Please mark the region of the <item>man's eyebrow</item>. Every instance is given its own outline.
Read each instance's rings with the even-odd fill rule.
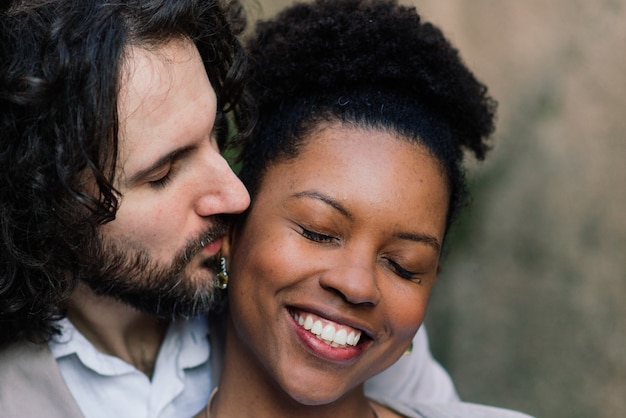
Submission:
[[[339,212],[344,216],[350,220],[354,220],[352,214],[340,203],[334,199],[322,193],[312,190],[308,190],[293,194],[292,197],[296,198],[300,198],[304,197],[311,198],[322,201],[332,207]]]
[[[127,181],[128,184],[132,184],[139,181],[143,178],[147,176],[152,172],[164,165],[185,155],[190,153],[194,148],[194,146],[187,146],[182,148],[175,150],[163,156],[156,161],[148,167],[139,171],[131,176]]]
[[[425,244],[430,246],[437,251],[441,251],[441,244],[436,237],[426,233],[399,233],[395,235],[399,237],[399,238]]]

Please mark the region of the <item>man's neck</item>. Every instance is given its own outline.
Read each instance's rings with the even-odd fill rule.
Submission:
[[[68,318],[73,324],[99,351],[117,357],[131,364],[151,378],[159,350],[167,329],[167,322],[139,311],[126,304],[111,298],[94,294],[86,285],[80,283],[75,290],[68,308]]]

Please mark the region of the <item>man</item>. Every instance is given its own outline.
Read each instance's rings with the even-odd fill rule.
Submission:
[[[0,235],[0,410],[8,416],[120,416],[177,417],[192,416],[206,404],[218,368],[219,348],[209,345],[206,313],[212,306],[220,251],[231,215],[244,211],[250,198],[219,152],[226,140],[226,113],[239,130],[246,130],[246,104],[240,91],[245,57],[226,19],[238,5],[199,0],[21,0],[4,5],[0,17]],[[448,377],[430,357],[424,335],[417,338],[416,352],[387,377],[371,383],[373,390],[406,391],[398,396],[437,399],[454,399],[456,395]],[[214,330],[210,341],[220,341]]]

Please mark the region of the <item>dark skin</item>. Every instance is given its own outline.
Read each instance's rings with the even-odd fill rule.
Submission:
[[[295,158],[275,163],[268,168],[243,226],[235,232],[230,246],[229,321],[223,371],[211,413],[225,418],[243,416],[354,417],[373,416],[372,408],[379,410],[381,416],[398,416],[381,406],[373,406],[363,392],[363,382],[392,364],[403,354],[423,320],[427,304],[439,267],[439,256],[445,231],[448,194],[445,178],[436,160],[422,146],[384,131],[349,127],[334,122],[314,131]],[[320,336],[328,329],[330,342],[326,343],[314,336],[313,328],[305,326],[305,319],[320,323]],[[349,333],[357,333],[363,343],[348,343]],[[338,331],[345,331],[343,340]],[[377,176],[367,176],[374,170]]]

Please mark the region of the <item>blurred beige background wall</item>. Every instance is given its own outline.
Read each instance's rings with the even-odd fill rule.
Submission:
[[[626,0],[526,0],[522,2],[486,0],[402,1],[416,6],[425,19],[437,24],[461,51],[461,55],[500,103],[496,146],[486,162],[469,170],[475,203],[451,236],[451,249],[433,296],[427,322],[434,354],[452,374],[462,399],[520,409],[540,417],[626,417],[626,120]],[[259,0],[262,10],[251,8],[256,17],[269,17],[292,0]]]

